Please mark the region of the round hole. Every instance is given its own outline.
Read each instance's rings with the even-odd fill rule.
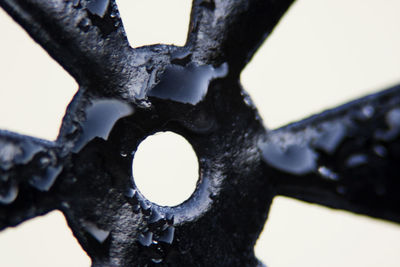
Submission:
[[[192,147],[186,139],[179,135],[172,132],[160,132],[146,138],[141,142],[134,156],[132,167],[134,182],[141,193],[149,200],[159,205],[166,206],[172,206],[179,205],[190,197],[195,190],[198,177],[198,162],[197,157]]]

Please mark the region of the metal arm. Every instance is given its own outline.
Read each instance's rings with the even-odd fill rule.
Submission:
[[[269,133],[265,141],[261,142],[259,146],[263,153],[266,165],[278,169],[267,174],[273,177],[277,187],[277,193],[307,201],[397,222],[400,222],[400,209],[398,205],[400,201],[400,183],[398,179],[400,154],[400,85],[382,92],[368,96],[293,124],[281,128]]]

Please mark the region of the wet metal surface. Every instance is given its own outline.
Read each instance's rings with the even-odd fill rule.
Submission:
[[[256,266],[260,264],[254,255],[253,247],[265,223],[273,196],[282,195],[400,223],[400,183],[398,179],[400,152],[400,87],[395,87],[273,131],[266,130],[249,96],[241,89],[239,73],[291,4],[291,0],[278,1],[194,0],[189,34],[186,46],[155,45],[133,49],[128,44],[115,1],[92,0],[68,1],[0,0],[0,5],[79,82],[80,88],[67,110],[56,142],[50,142],[0,130],[0,230],[56,209],[64,213],[75,236],[91,258],[94,266]],[[160,131],[172,131],[183,136],[191,143],[199,160],[200,175],[196,190],[186,202],[174,207],[159,206],[146,199],[135,186],[131,170],[133,157],[140,142],[150,135]]]

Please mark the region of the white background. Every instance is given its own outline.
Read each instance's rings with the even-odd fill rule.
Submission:
[[[243,85],[253,98],[267,126],[273,128],[345,102],[349,100],[400,82],[400,0],[298,0],[242,74]],[[400,227],[394,224],[303,203],[285,198],[278,198],[274,201],[268,222],[255,250],[258,257],[271,267],[298,266],[312,267],[327,266],[400,266]],[[55,140],[66,106],[78,88],[74,80],[19,28],[4,12],[0,10],[0,128],[7,129],[51,140]],[[61,213],[54,212],[44,217],[32,220],[15,229],[9,229],[0,233],[0,266],[90,266],[90,261],[72,236]],[[119,0],[120,8],[132,47],[161,42],[184,45],[187,29],[190,5],[189,0]],[[194,168],[187,163],[188,170]]]

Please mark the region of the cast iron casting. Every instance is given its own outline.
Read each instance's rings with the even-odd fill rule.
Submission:
[[[115,0],[0,0],[0,5],[59,63],[76,79],[81,87],[67,109],[58,138],[55,143],[0,130],[0,230],[56,209],[63,212],[75,236],[91,258],[94,266],[256,266],[262,264],[255,258],[253,248],[267,218],[273,196],[282,195],[395,222],[400,222],[400,182],[399,177],[400,143],[400,86],[363,98],[296,123],[271,131],[265,128],[250,98],[242,88],[239,81],[240,72],[289,7],[293,0],[194,0],[192,9],[188,38],[185,46],[155,45],[133,49],[128,43]],[[188,200],[176,207],[163,207],[150,202],[138,191],[133,180],[131,168],[134,154],[141,140],[154,133],[168,130],[180,134],[191,143],[199,159],[200,175],[196,190]]]

